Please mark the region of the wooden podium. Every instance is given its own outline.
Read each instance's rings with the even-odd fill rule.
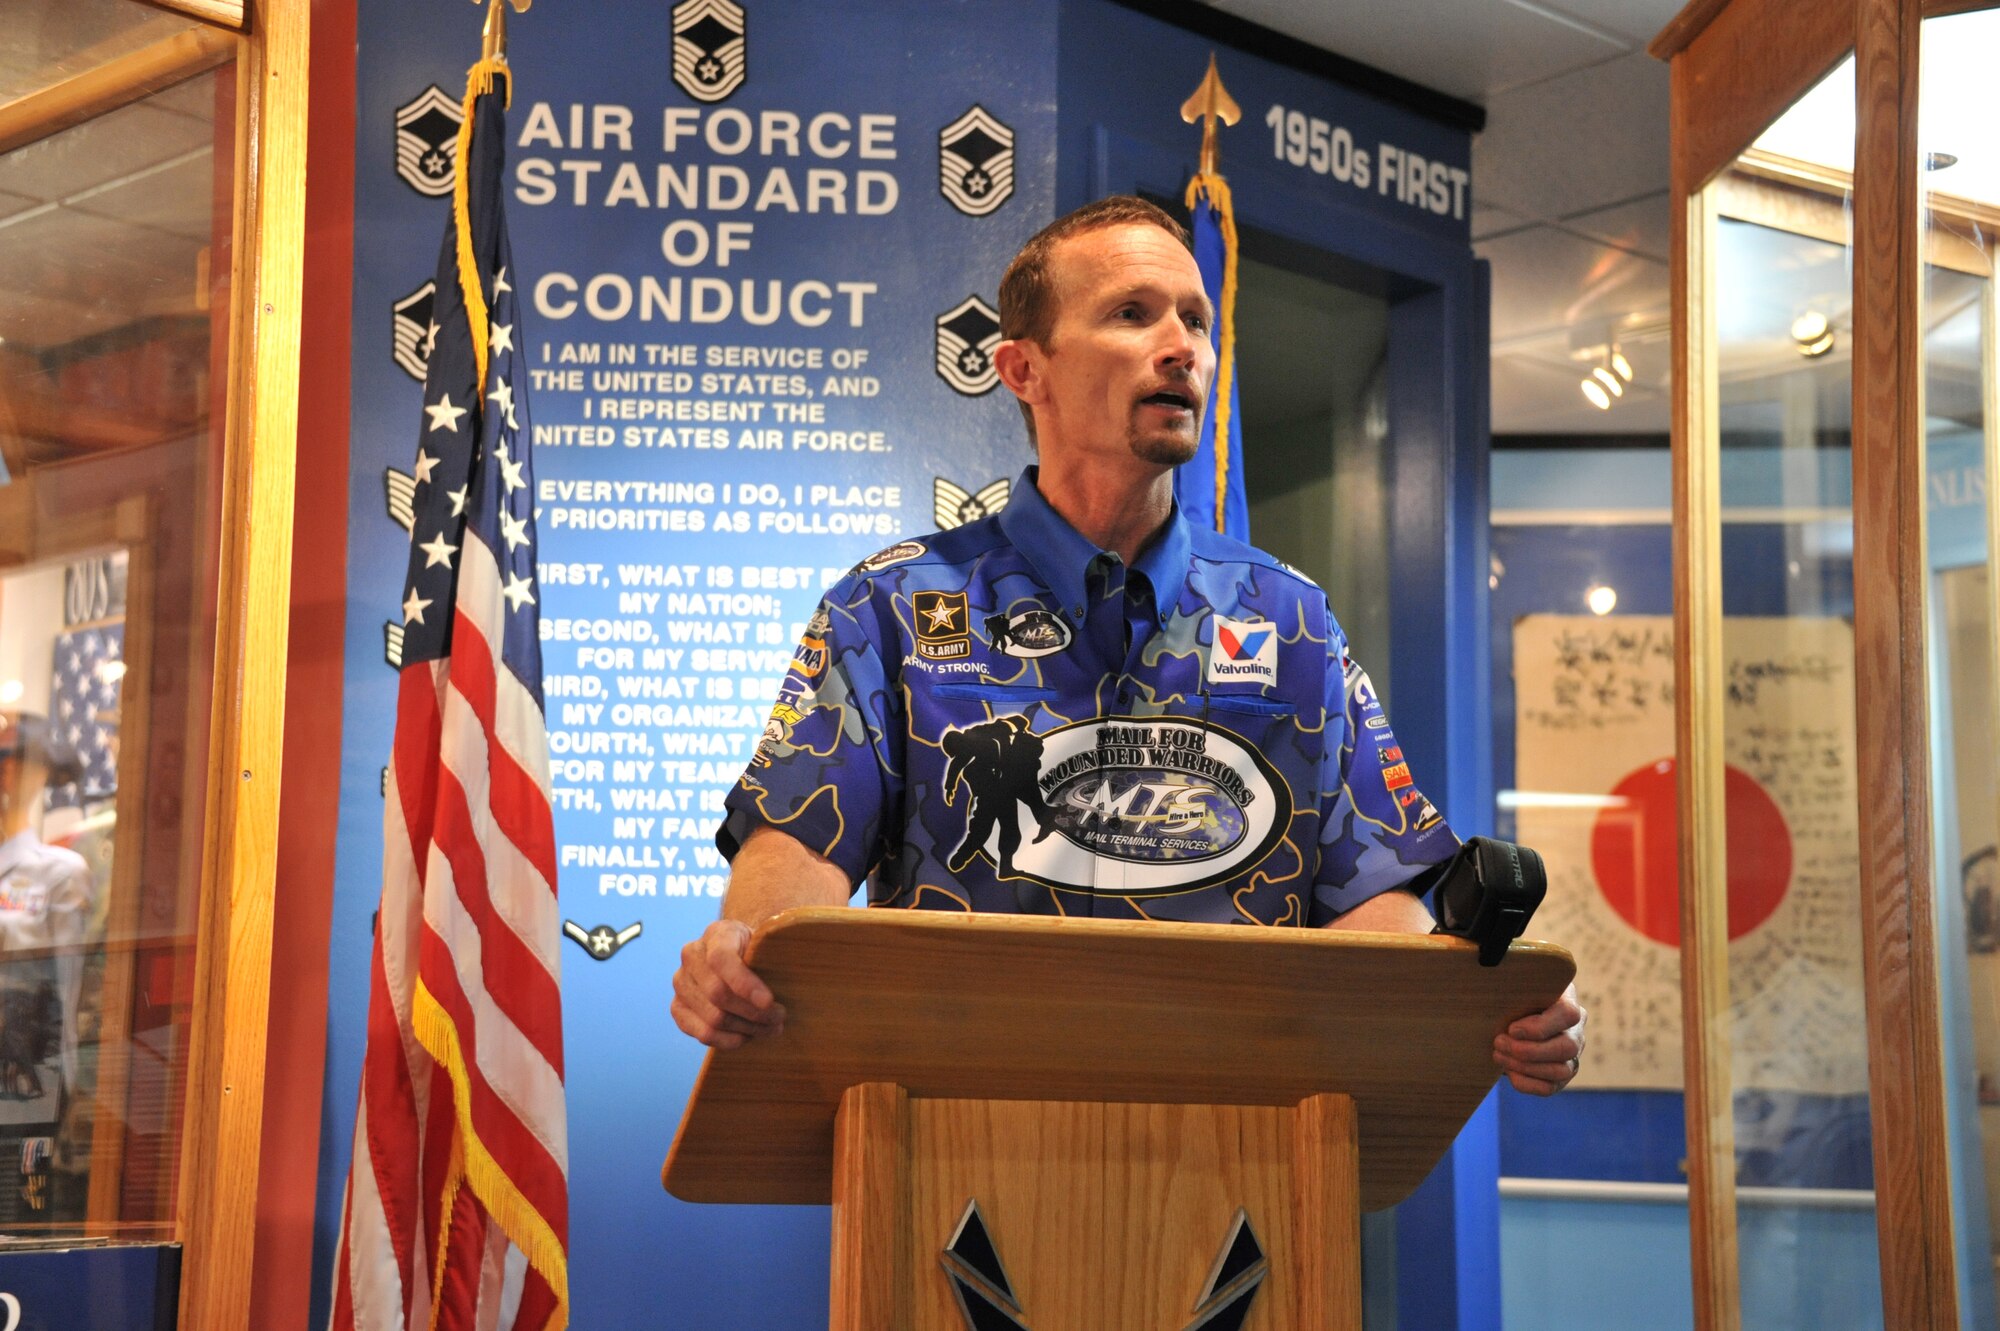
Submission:
[[[1518,942],[1500,967],[1480,968],[1473,944],[1448,937],[818,907],[784,913],[756,932],[748,958],[789,1012],[784,1034],[708,1055],[662,1174],[668,1191],[689,1202],[832,1203],[831,1327],[839,1331],[1231,1331],[1360,1328],[1359,1213],[1399,1202],[1426,1176],[1497,1078],[1490,1041],[1507,1022],[1549,1006],[1574,974],[1570,956],[1549,944]]]

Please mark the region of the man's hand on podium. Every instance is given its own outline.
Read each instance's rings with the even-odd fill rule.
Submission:
[[[856,886],[838,866],[788,834],[768,826],[752,830],[731,861],[731,877],[720,918],[681,951],[681,967],[675,976],[671,1014],[681,1030],[702,1043],[718,1049],[735,1049],[749,1039],[782,1032],[786,1012],[763,982],[746,964],[743,957],[754,927],[783,911],[798,906],[837,906],[847,903]]]
[[[741,921],[724,918],[712,923],[682,950],[682,966],[675,976],[671,1012],[679,1028],[705,1045],[730,1050],[757,1036],[781,1032],[786,1014],[765,984],[747,966],[742,958],[752,930]]]
[[[1585,1014],[1572,982],[1556,1003],[1543,1012],[1515,1021],[1494,1039],[1494,1062],[1501,1067],[1516,1090],[1532,1095],[1549,1096],[1564,1088],[1578,1074],[1584,1043]]]

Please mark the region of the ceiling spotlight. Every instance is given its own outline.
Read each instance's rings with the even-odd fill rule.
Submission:
[[[1807,311],[1796,318],[1791,325],[1790,333],[1801,355],[1808,358],[1815,358],[1824,355],[1833,348],[1834,336],[1830,323],[1824,314],[1816,311]]]
[[[1624,390],[1624,383],[1614,374],[1610,370],[1601,366],[1593,369],[1592,377],[1604,386],[1613,398],[1622,397]]]
[[[19,701],[24,693],[24,686],[22,681],[17,679],[11,679],[0,683],[0,705],[10,705]]]
[[[1587,376],[1580,381],[1580,390],[1589,402],[1600,410],[1608,410],[1611,405],[1611,396],[1596,378]]]
[[[1615,590],[1607,585],[1600,584],[1592,587],[1585,594],[1586,604],[1593,614],[1600,616],[1608,615],[1615,607],[1618,599]]]
[[[1613,348],[1610,357],[1610,364],[1613,371],[1626,383],[1631,383],[1635,374],[1629,361],[1620,350]]]
[[[1925,171],[1941,171],[1947,169],[1956,164],[1960,160],[1956,155],[1944,152],[1930,152],[1925,155],[1924,166]]]

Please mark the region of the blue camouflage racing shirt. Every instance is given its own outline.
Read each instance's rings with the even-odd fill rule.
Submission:
[[[1047,504],[1030,466],[998,515],[878,551],[831,589],[807,628],[755,756],[728,798],[717,845],[730,857],[757,825],[775,826],[838,864],[877,906],[1319,926],[1379,892],[1411,884],[1456,851],[1458,839],[1417,787],[1376,696],[1317,585],[1263,552],[1173,517],[1132,566],[1092,545]]]

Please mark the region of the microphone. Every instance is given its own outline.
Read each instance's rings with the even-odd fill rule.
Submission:
[[[1435,892],[1437,932],[1468,938],[1478,943],[1480,965],[1490,967],[1500,964],[1511,941],[1521,935],[1547,892],[1547,876],[1542,856],[1529,847],[1477,835],[1466,841],[1444,870]]]

